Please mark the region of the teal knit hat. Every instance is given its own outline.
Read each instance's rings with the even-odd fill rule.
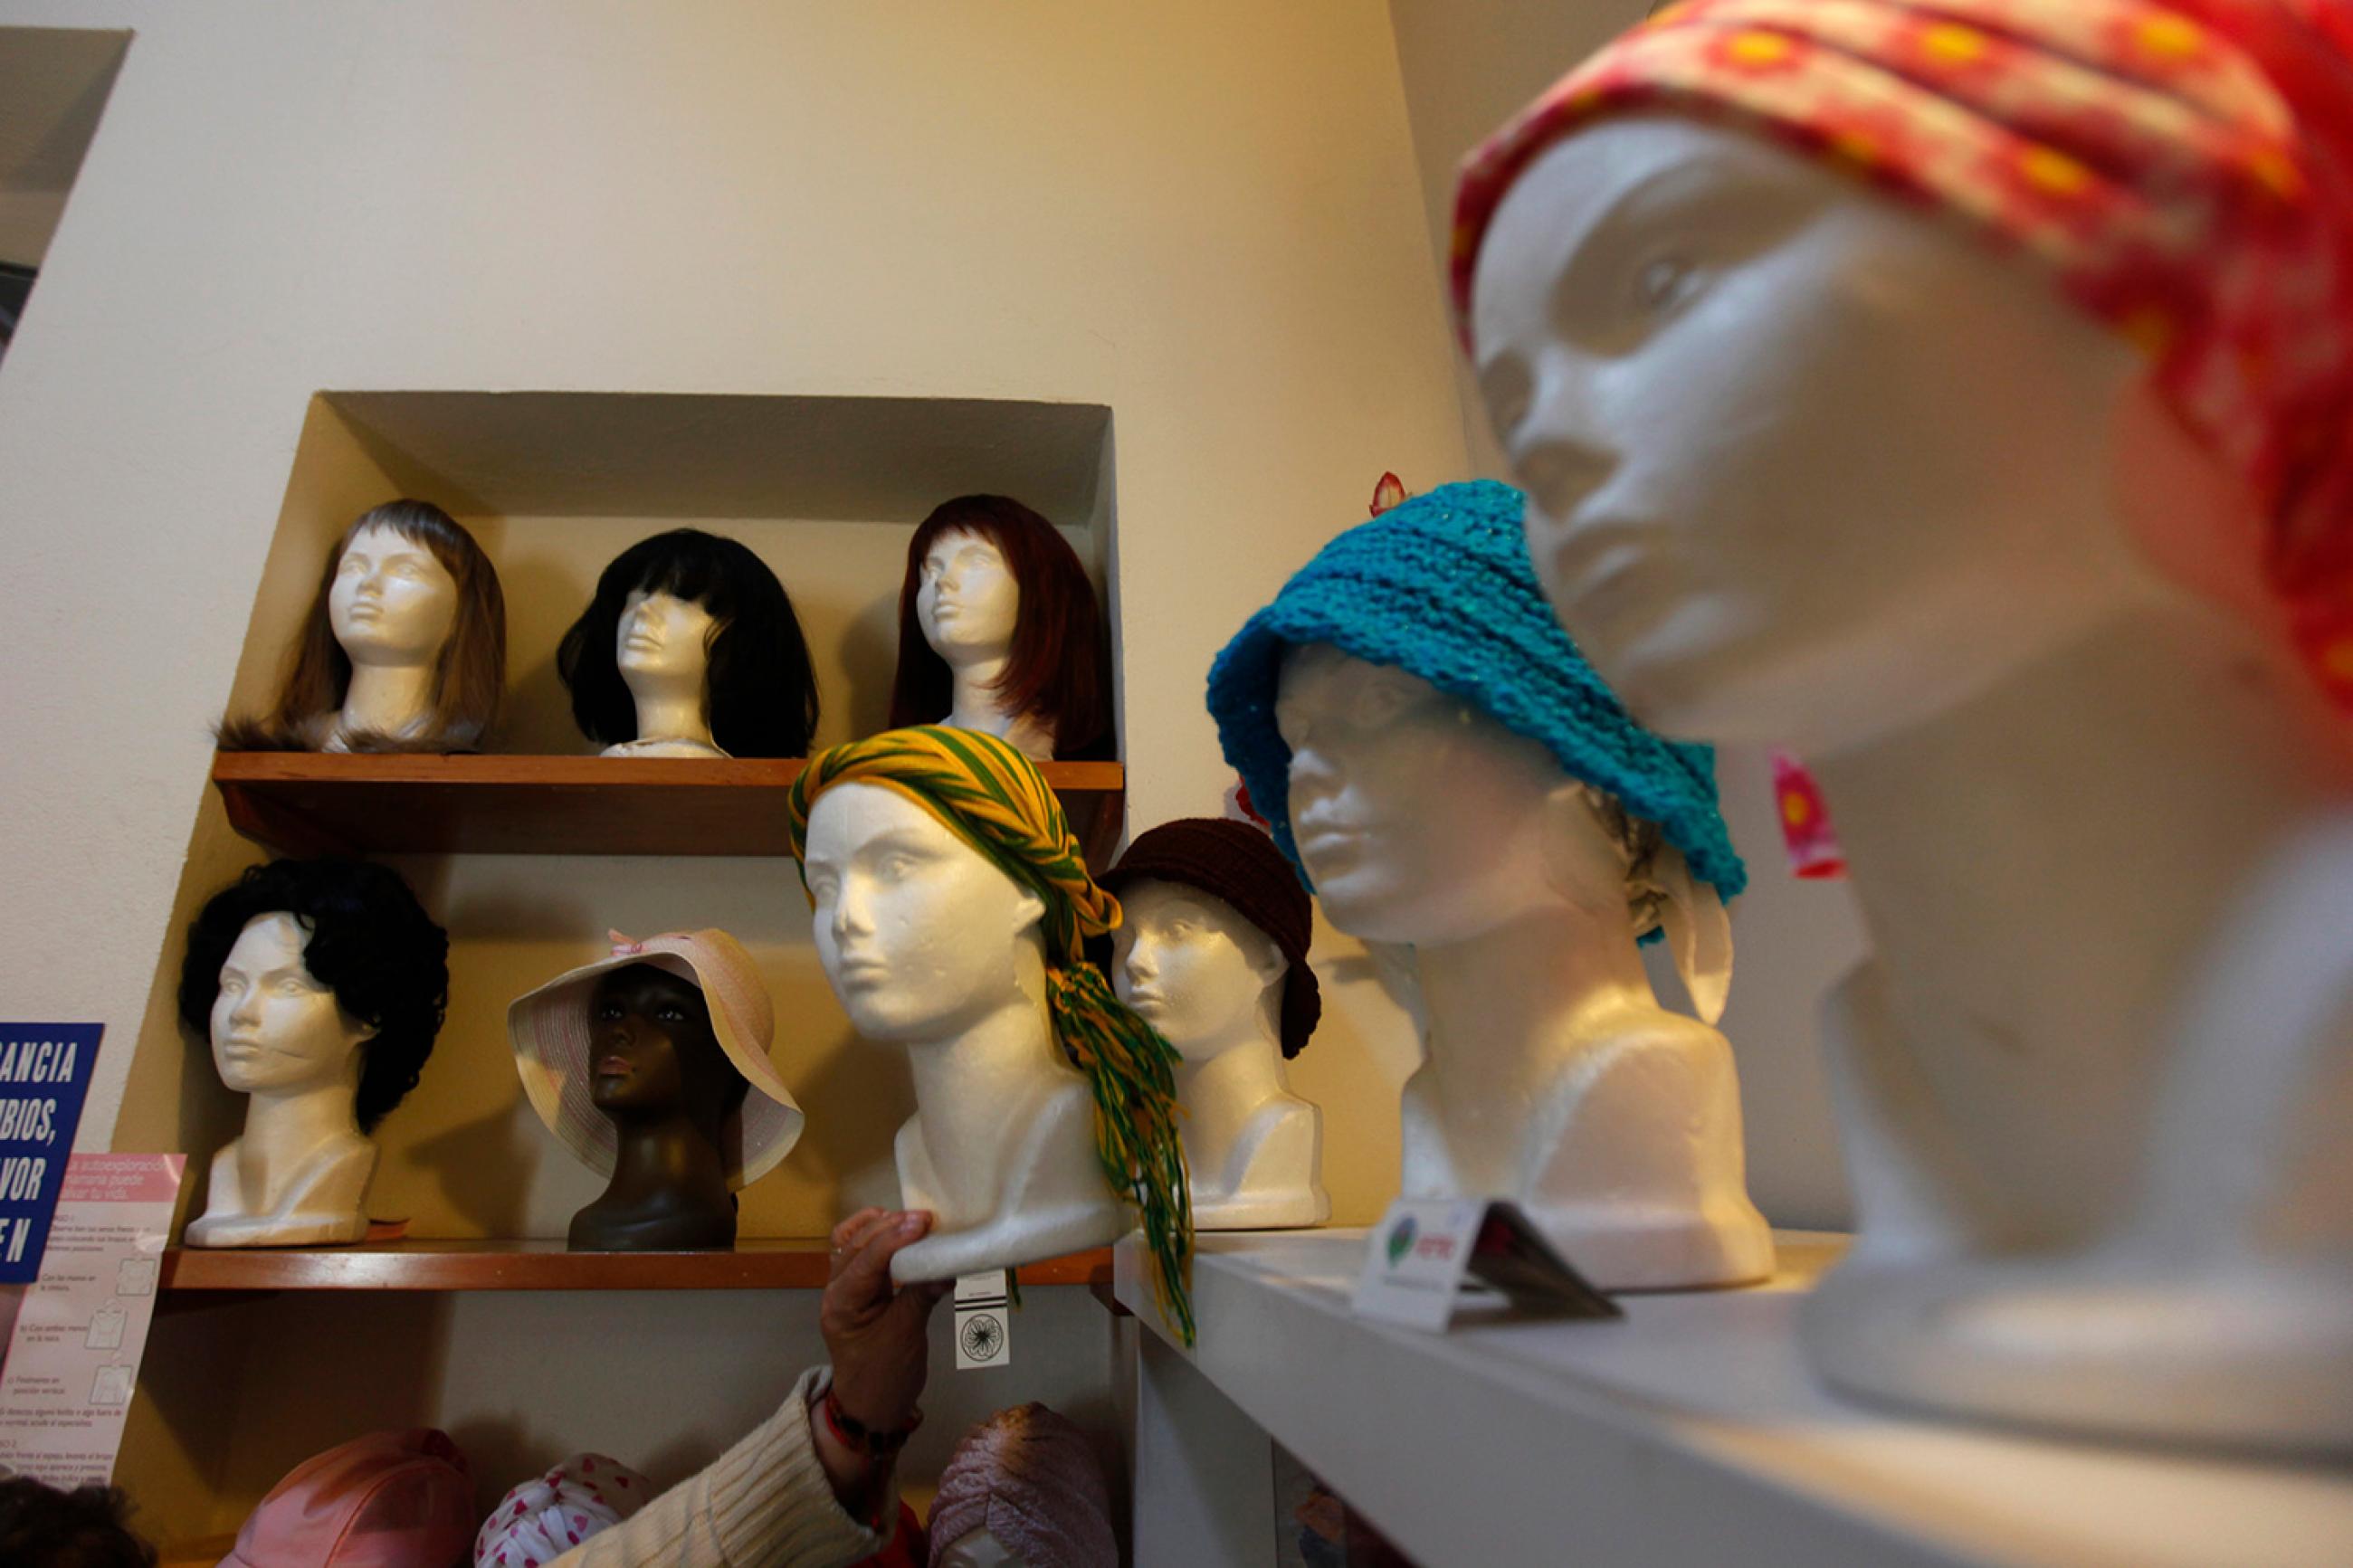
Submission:
[[[1633,720],[1560,628],[1535,577],[1524,541],[1522,492],[1502,483],[1481,480],[1443,485],[1337,535],[1286,583],[1272,603],[1255,613],[1217,657],[1209,670],[1208,700],[1226,760],[1238,770],[1286,858],[1300,866],[1288,814],[1289,750],[1276,726],[1274,710],[1282,658],[1294,646],[1324,643],[1367,662],[1398,667],[1487,713],[1511,731],[1544,744],[1571,777],[1617,798],[1631,816],[1657,824],[1691,868],[1728,901],[1745,887],[1747,876],[1719,813],[1710,746],[1668,742]]]

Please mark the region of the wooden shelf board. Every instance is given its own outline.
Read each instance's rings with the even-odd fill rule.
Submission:
[[[571,1253],[556,1239],[421,1240],[338,1247],[225,1249],[170,1248],[164,1256],[162,1286],[171,1292],[372,1289],[413,1290],[822,1289],[828,1271],[828,1244],[824,1238],[752,1238],[740,1241],[733,1252]],[[1100,1248],[1022,1266],[1018,1274],[1023,1286],[1108,1285],[1112,1276],[1111,1250]]]
[[[620,855],[782,856],[790,853],[782,798],[805,764],[804,760],[724,760],[497,755],[353,755],[298,752],[219,752],[212,773],[230,821],[240,834],[272,848],[299,854],[386,852]],[[1124,767],[1115,761],[1041,764],[1092,857],[1100,858],[1115,839],[1124,800]]]

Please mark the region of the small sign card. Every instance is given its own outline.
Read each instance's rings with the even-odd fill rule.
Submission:
[[[1535,1231],[1514,1204],[1504,1200],[1415,1200],[1399,1198],[1369,1235],[1363,1271],[1352,1303],[1356,1315],[1414,1328],[1443,1331],[1466,1301],[1502,1306],[1515,1317],[1617,1318],[1621,1310],[1592,1286]]]
[[[0,1375],[0,1463],[64,1489],[110,1479],[156,1300],[159,1269],[185,1163],[183,1154],[95,1153],[70,1156],[56,1209],[41,1277],[24,1297]]]
[[[954,1292],[955,1365],[957,1371],[997,1368],[1009,1364],[1010,1314],[1009,1271],[996,1268],[956,1278]]]

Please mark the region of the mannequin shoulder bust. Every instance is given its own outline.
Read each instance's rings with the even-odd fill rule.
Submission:
[[[216,1152],[210,1167],[206,1214],[186,1227],[186,1245],[209,1247],[347,1243],[361,1240],[367,1229],[362,1204],[378,1156],[374,1143],[355,1132],[335,1134],[297,1167],[271,1171],[257,1152],[249,1156],[245,1137],[238,1138]]]

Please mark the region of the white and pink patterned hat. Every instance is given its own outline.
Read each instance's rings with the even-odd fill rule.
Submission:
[[[722,1133],[722,1147],[732,1188],[757,1180],[782,1161],[800,1136],[805,1117],[769,1058],[774,1029],[774,1006],[747,952],[728,931],[709,929],[659,935],[638,942],[612,931],[609,956],[561,975],[512,1003],[508,1016],[511,1041],[528,1098],[543,1121],[579,1160],[602,1175],[612,1173],[617,1142],[612,1124],[591,1100],[589,1083],[593,1045],[589,1002],[596,976],[632,963],[647,963],[690,981],[703,993],[721,1049],[751,1087]]]

